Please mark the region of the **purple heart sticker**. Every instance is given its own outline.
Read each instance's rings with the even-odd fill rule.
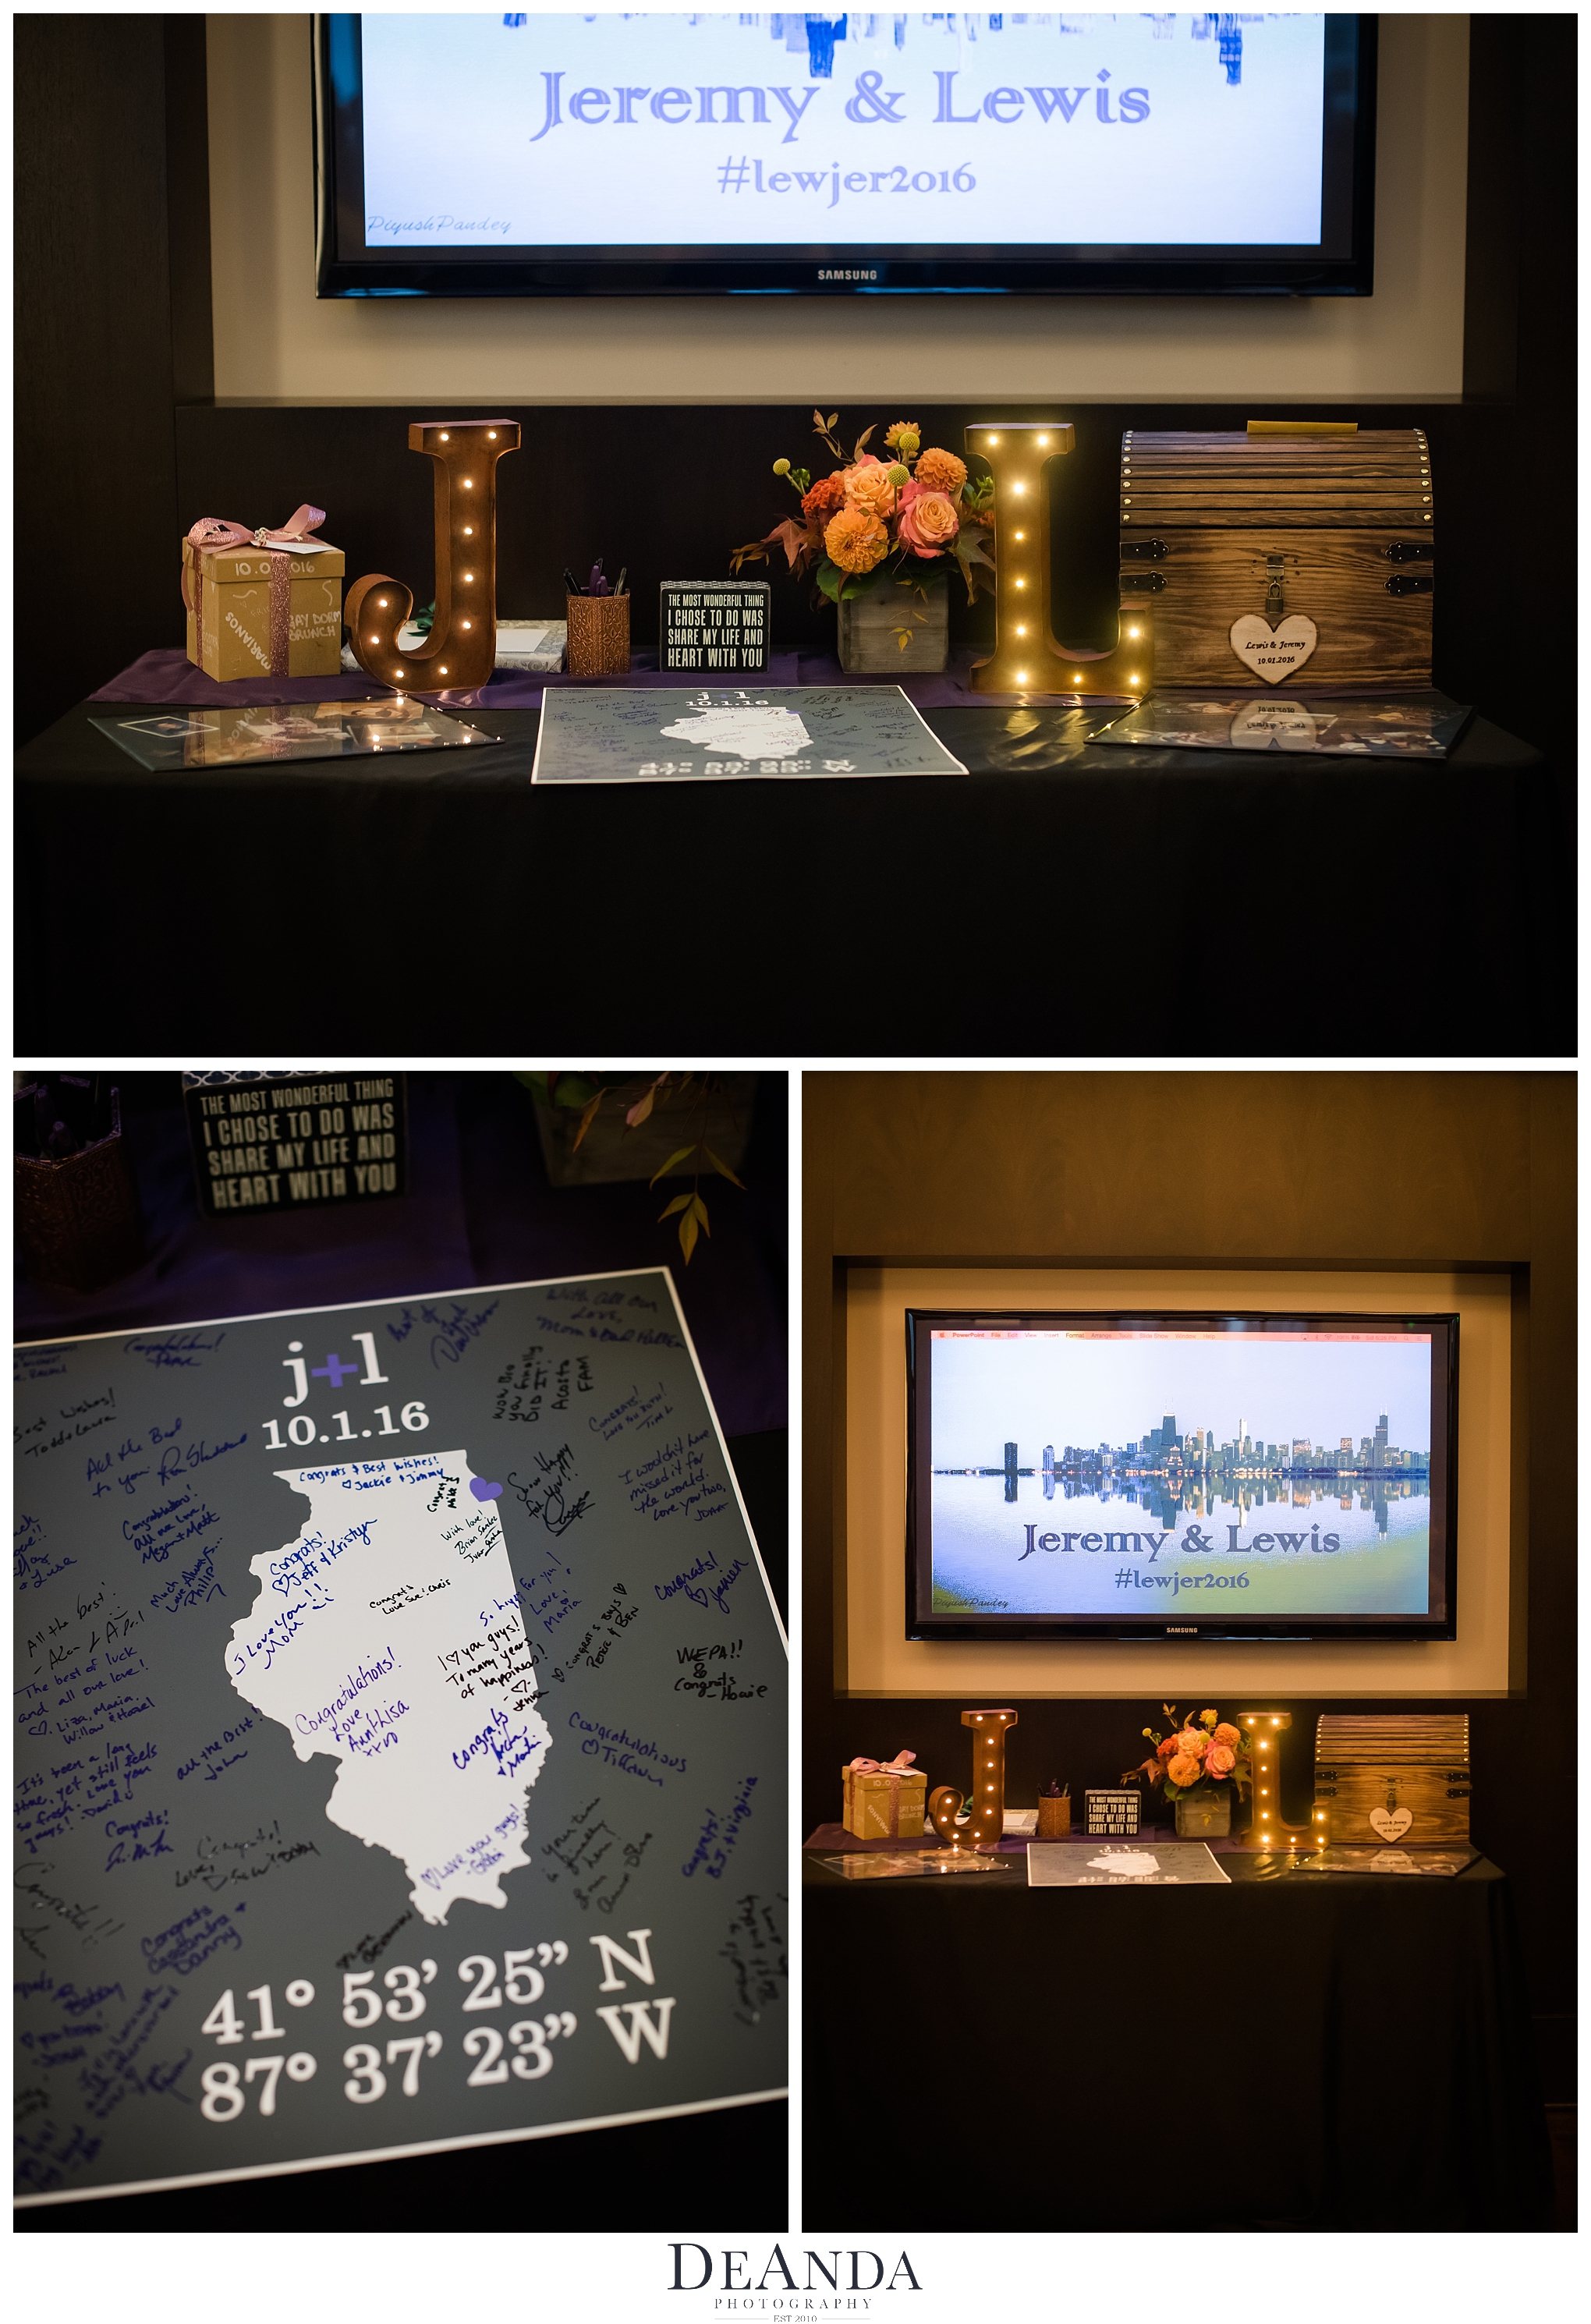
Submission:
[[[483,1501],[493,1500],[500,1497],[504,1489],[501,1483],[472,1479],[471,1490],[476,1499]]]

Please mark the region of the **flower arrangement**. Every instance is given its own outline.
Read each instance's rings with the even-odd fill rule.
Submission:
[[[1141,1732],[1154,1747],[1151,1756],[1122,1775],[1124,1784],[1137,1775],[1146,1778],[1149,1790],[1162,1785],[1165,1798],[1173,1803],[1188,1792],[1212,1797],[1221,1784],[1231,1783],[1241,1795],[1251,1784],[1250,1738],[1235,1725],[1222,1721],[1216,1710],[1206,1709],[1196,1721],[1190,1716],[1179,1725],[1176,1707],[1162,1704],[1163,1715],[1172,1723],[1171,1731],[1164,1735],[1146,1726]]]
[[[973,602],[983,573],[992,576],[993,478],[972,479],[962,458],[939,447],[923,447],[916,422],[897,420],[884,430],[885,461],[865,450],[877,425],[864,429],[847,456],[834,431],[839,417],[813,410],[814,431],[837,466],[815,482],[810,471],[781,457],[772,468],[799,496],[800,516],[782,519],[763,540],[746,543],[732,554],[731,569],[768,558],[770,544],[782,545],[792,577],[814,568],[815,601],[853,599],[887,582],[926,599],[929,588],[947,581],[951,559],[958,566]],[[903,653],[911,641],[911,622],[927,619],[914,611],[894,633]]]

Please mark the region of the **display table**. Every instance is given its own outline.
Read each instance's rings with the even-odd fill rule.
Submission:
[[[676,1052],[759,1056],[1567,1055],[1574,1049],[1574,854],[1560,766],[1477,716],[1448,761],[1409,764],[1092,745],[1110,710],[967,704],[923,710],[970,776],[532,789],[537,710],[460,711],[502,749],[162,774],[144,772],[76,707],[19,753],[17,1039],[25,1051],[77,1050],[88,1026],[106,1053],[357,1050],[400,1045],[407,1054]]]
[[[1231,1886],[1029,1889],[1021,1849],[1002,1872],[848,1880],[804,1857],[805,2218],[809,2230],[1078,2230],[1358,2229],[1379,2231],[1548,2228],[1552,2221],[1551,2173],[1506,1877],[1483,1858],[1456,1879],[1289,1873],[1256,1853],[1220,1851]]]

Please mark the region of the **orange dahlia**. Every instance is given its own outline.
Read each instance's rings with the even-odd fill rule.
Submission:
[[[925,488],[955,494],[966,482],[967,472],[965,463],[957,456],[941,448],[930,447],[922,453],[916,465],[915,480]]]
[[[832,519],[824,535],[826,551],[834,564],[846,573],[860,574],[871,571],[887,553],[889,543],[887,530],[876,516],[862,509],[848,505]]]

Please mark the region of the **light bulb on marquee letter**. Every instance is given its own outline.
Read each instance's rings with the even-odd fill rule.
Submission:
[[[928,1802],[928,1817],[938,1835],[953,1849],[975,1848],[998,1841],[1004,1831],[1005,1734],[1018,1721],[1018,1713],[1010,1708],[962,1712],[960,1723],[973,1729],[973,1776],[968,1822],[960,1825],[957,1821],[965,1796],[950,1785],[936,1786]]]
[[[1074,449],[1076,434],[1071,423],[1037,422],[976,425],[966,430],[967,447],[988,465],[995,482],[995,646],[992,658],[974,666],[970,684],[976,692],[1026,692],[1142,697],[1148,693],[1152,671],[1152,628],[1146,607],[1126,606],[1117,645],[1106,650],[1066,646],[1055,640],[1051,618],[1050,493],[1043,475],[1050,461]]]
[[[348,591],[345,613],[354,656],[369,676],[403,689],[428,688],[441,678],[449,689],[483,687],[491,677],[495,657],[495,466],[504,454],[520,447],[520,425],[502,418],[477,421],[416,422],[409,427],[409,447],[434,459],[435,609],[431,629],[423,647],[400,652],[397,638],[413,606],[412,593],[384,574],[365,575]]]

